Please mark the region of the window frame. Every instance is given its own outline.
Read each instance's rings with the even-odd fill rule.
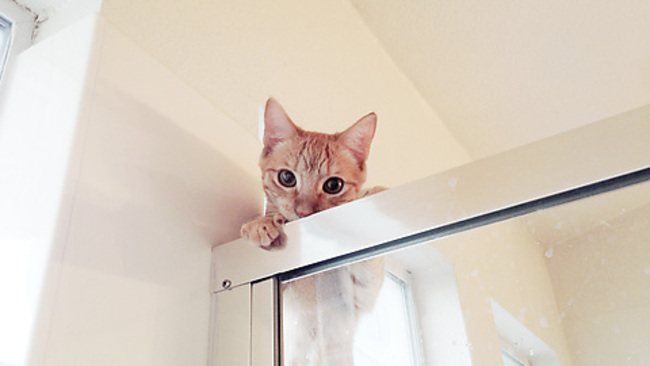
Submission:
[[[526,357],[522,358],[521,356],[516,354],[516,353],[508,350],[512,348],[502,346],[501,351],[502,356],[504,359],[507,358],[516,363],[517,363],[517,366],[533,366],[530,361],[530,359]]]
[[[390,258],[385,258],[384,282],[389,281],[393,281],[400,289],[399,297],[400,302],[404,305],[405,316],[404,317],[405,325],[407,329],[408,343],[411,361],[410,366],[419,366],[423,365],[423,356],[424,352],[419,341],[420,327],[420,323],[418,317],[418,311],[414,299],[411,271],[402,264]]]
[[[5,53],[5,50],[0,49],[0,58],[3,58],[4,67],[0,69],[0,88],[4,84],[4,80],[11,67],[12,61],[18,54],[33,45],[35,32],[37,27],[36,22],[36,14],[24,6],[20,6],[17,2],[13,1],[0,0],[0,18],[11,25],[11,37],[10,44]]]
[[[2,33],[0,36],[0,82],[2,82],[4,73],[8,62],[9,56],[13,41],[14,35],[14,22],[4,16],[0,12],[0,32]]]

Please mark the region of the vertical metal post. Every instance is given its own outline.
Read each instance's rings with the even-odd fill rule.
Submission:
[[[210,366],[250,366],[251,340],[251,284],[245,284],[225,291],[213,294],[212,307],[213,318],[212,323],[211,355]]]
[[[253,284],[252,289],[252,309],[251,318],[252,322],[251,341],[251,347],[252,366],[279,366],[279,343],[278,336],[279,322],[278,284],[276,279],[267,279],[267,280]]]

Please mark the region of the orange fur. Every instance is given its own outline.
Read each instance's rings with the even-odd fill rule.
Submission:
[[[294,220],[358,199],[368,192],[361,190],[366,178],[366,164],[371,142],[375,132],[377,116],[373,113],[364,116],[348,129],[340,133],[330,134],[306,131],[295,125],[277,101],[271,98],[267,102],[265,112],[264,148],[261,155],[259,164],[262,172],[262,181],[267,204],[265,215],[242,226],[242,236],[264,248],[277,247],[281,245],[281,226],[284,222]],[[334,194],[327,192],[323,187],[330,178],[338,178],[344,183],[341,191]],[[279,179],[279,173],[284,170],[288,170],[295,176],[296,182],[295,186],[289,187],[283,186]]]

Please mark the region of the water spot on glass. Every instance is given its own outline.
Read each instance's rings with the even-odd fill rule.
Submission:
[[[541,327],[543,328],[547,328],[549,327],[549,323],[547,319],[543,316],[539,318],[539,322]]]
[[[620,335],[621,331],[620,327],[616,326],[615,328],[614,326],[614,333],[618,335],[619,333]]]
[[[561,219],[560,221],[557,222],[555,226],[556,229],[561,229],[563,227],[564,223]]]
[[[519,321],[523,323],[525,321],[525,317],[528,312],[528,309],[526,308],[522,308],[521,310],[520,308],[519,315],[517,317]]]
[[[535,354],[535,353],[534,349],[530,348],[528,352],[529,356],[533,357]]]
[[[644,271],[646,275],[650,275],[650,264],[649,264],[645,266]]]
[[[599,315],[597,316],[596,316],[591,320],[593,324],[598,324],[602,321],[603,315]]]
[[[479,273],[480,272],[476,269],[474,270],[469,274],[473,277],[477,277]]]
[[[551,259],[554,253],[552,252],[554,252],[553,248],[548,248],[550,249],[546,250],[544,255],[548,258]]]
[[[458,181],[456,178],[450,178],[448,181],[448,185],[451,189],[455,189],[457,185]]]

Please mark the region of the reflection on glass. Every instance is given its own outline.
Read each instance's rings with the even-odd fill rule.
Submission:
[[[384,258],[377,258],[337,268],[315,275],[283,284],[283,337],[285,365],[352,365],[356,349],[355,340],[360,319],[380,307],[376,306],[384,281]],[[392,287],[388,284],[385,288]]]
[[[283,283],[283,365],[522,365],[650,365],[650,213],[650,182],[637,185],[464,232],[385,255],[381,264],[381,281],[368,282],[381,288],[371,291],[375,298],[363,312],[354,311],[354,302],[342,295],[353,281],[346,284],[340,279],[359,263]],[[373,266],[366,274],[376,274],[377,268]],[[310,300],[305,307],[305,292]],[[337,341],[327,341],[327,335]]]
[[[379,267],[376,259],[347,266],[284,283],[282,291],[283,365],[323,365],[360,366],[427,365],[430,360],[439,364],[468,364],[470,357],[467,346],[467,340],[453,267],[436,249],[429,245],[421,245],[384,256]],[[378,285],[368,279],[345,282],[350,272],[380,275],[382,279],[377,290],[364,291],[364,284]],[[358,309],[352,303],[362,304]],[[358,270],[365,267],[365,271]]]
[[[7,59],[9,53],[12,35],[12,23],[5,19],[0,13],[0,79],[1,81]]]
[[[530,364],[523,361],[520,360],[520,359],[509,353],[504,351],[502,351],[503,365],[506,366],[527,366]]]

